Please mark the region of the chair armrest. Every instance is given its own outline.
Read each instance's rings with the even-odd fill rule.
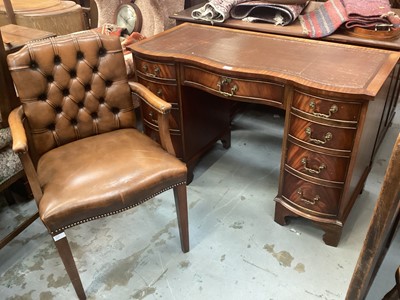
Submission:
[[[144,101],[150,106],[158,112],[162,114],[164,114],[168,113],[171,109],[172,105],[157,96],[144,86],[142,84],[135,82],[129,82],[129,85],[132,91],[136,94]]]
[[[23,118],[23,114],[22,107],[18,107],[11,112],[8,119],[11,132],[13,141],[13,143],[12,147],[14,152],[18,154],[20,153],[24,153],[28,151],[28,148],[27,139],[22,119]]]
[[[175,151],[172,142],[169,129],[169,115],[172,105],[157,96],[144,86],[142,84],[135,82],[129,82],[129,85],[133,93],[135,93],[143,101],[157,112],[157,119],[159,128],[159,132],[161,145],[166,151],[175,156]]]
[[[28,151],[28,146],[27,139],[24,126],[23,121],[24,114],[21,106],[12,111],[9,116],[9,124],[11,131],[13,142],[13,151],[18,154],[20,158],[26,175],[34,197],[37,203],[41,198],[43,194],[36,170],[33,163]]]

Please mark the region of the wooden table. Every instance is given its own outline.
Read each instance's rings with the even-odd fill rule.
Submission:
[[[0,29],[4,45],[5,51],[6,49],[7,54],[18,50],[28,42],[33,40],[49,38],[55,36],[55,34],[51,32],[41,30],[17,25],[13,24],[9,24],[0,27]]]
[[[2,119],[1,126],[6,127],[8,126],[7,117],[12,109],[19,105],[19,103],[13,87],[13,83],[9,72],[6,60],[7,55],[20,49],[27,43],[32,40],[48,38],[56,35],[51,32],[25,27],[13,24],[9,24],[0,27],[2,41],[2,45],[0,47],[0,68],[1,72],[0,77],[0,111],[3,118]]]
[[[286,110],[279,189],[276,200],[275,221],[284,225],[286,216],[298,216],[310,219],[325,230],[324,242],[335,247],[339,241],[344,223],[367,178],[377,146],[377,142],[384,134],[388,117],[387,108],[398,98],[394,92],[397,80],[392,80],[400,54],[397,52],[309,40],[283,36],[189,23],[184,24],[130,46],[135,62],[137,80],[172,104],[173,110],[170,124],[173,141],[176,153],[192,170],[198,159],[218,140],[222,139],[226,147],[230,147],[230,105],[232,100],[262,104]],[[153,118],[154,113],[150,107],[142,106],[145,132],[152,137],[158,129],[157,122]]]

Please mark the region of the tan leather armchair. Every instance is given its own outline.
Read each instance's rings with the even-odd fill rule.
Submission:
[[[186,184],[187,172],[186,165],[176,158],[169,133],[168,118],[171,105],[157,97],[138,83],[128,83],[121,45],[117,37],[104,36],[88,31],[31,43],[16,53],[8,56],[8,64],[22,104],[10,114],[9,121],[13,138],[13,150],[20,156],[39,210],[40,218],[52,236],[79,299],[86,299],[84,290],[64,231],[69,228],[99,218],[118,213],[138,205],[169,189],[174,191],[182,251],[187,252],[189,248]],[[131,91],[136,94],[157,112],[161,146],[142,133],[135,129],[135,117]]]

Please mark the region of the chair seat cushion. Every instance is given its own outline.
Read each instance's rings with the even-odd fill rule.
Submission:
[[[161,190],[166,190],[176,185],[186,182],[187,170],[185,164],[162,149],[160,145],[135,129],[122,129],[79,140],[51,150],[42,156],[39,161],[37,170],[40,183],[43,189],[43,196],[38,202],[40,217],[50,232],[54,233],[86,221],[115,213],[137,205],[151,198]]]

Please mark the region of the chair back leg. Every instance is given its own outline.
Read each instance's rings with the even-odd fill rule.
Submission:
[[[181,184],[173,188],[175,200],[177,216],[179,231],[182,251],[185,253],[189,251],[189,239],[188,220],[187,197],[187,190],[185,184]]]
[[[77,295],[80,300],[86,299],[85,290],[84,292],[83,286],[76,266],[71,250],[67,238],[64,232],[53,235],[53,239],[55,243],[57,249],[64,265],[68,275],[71,281]]]

